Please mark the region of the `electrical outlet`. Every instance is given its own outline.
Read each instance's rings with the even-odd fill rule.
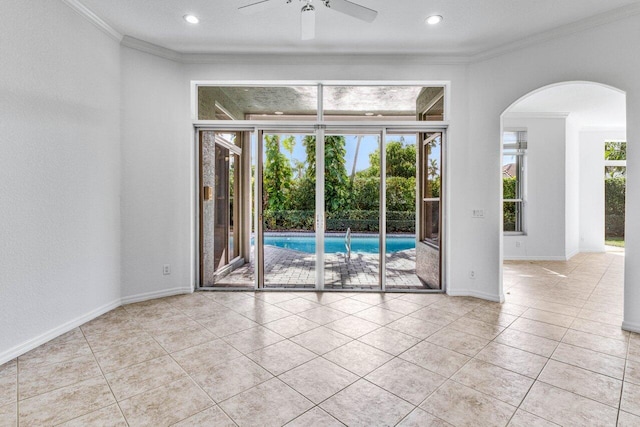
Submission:
[[[516,248],[520,248],[521,244],[520,245],[520,241],[516,241],[515,244]]]
[[[470,270],[469,273],[469,277],[470,279],[474,279],[476,278],[476,274],[475,270]]]
[[[166,264],[164,265],[163,266],[163,275],[170,275],[171,273],[171,269],[170,264]]]
[[[475,218],[484,218],[484,209],[473,209],[472,212],[472,217]]]

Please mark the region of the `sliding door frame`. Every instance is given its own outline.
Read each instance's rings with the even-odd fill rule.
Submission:
[[[404,122],[376,123],[356,121],[352,122],[314,122],[247,121],[241,124],[236,121],[228,121],[224,120],[210,121],[199,120],[194,122],[195,140],[198,147],[202,131],[250,132],[256,139],[255,150],[249,150],[256,161],[254,191],[256,196],[254,201],[255,247],[255,279],[253,289],[268,290],[264,286],[264,256],[262,212],[262,204],[258,202],[262,189],[262,153],[263,137],[265,133],[303,133],[316,135],[316,195],[315,199],[316,257],[315,291],[324,291],[325,262],[324,249],[325,208],[324,201],[325,184],[324,179],[324,134],[354,134],[363,133],[380,135],[380,168],[381,172],[379,220],[380,244],[378,291],[389,292],[446,292],[448,272],[447,264],[446,241],[448,234],[448,185],[446,185],[448,173],[447,138],[448,122]],[[440,262],[441,288],[437,290],[387,289],[386,280],[386,136],[398,133],[427,133],[438,132],[442,134],[442,159],[444,172],[441,176],[444,191],[441,195],[442,213],[441,217]],[[196,183],[198,189],[196,199],[196,211],[199,215],[201,208],[201,183],[197,172]],[[200,233],[200,218],[195,222],[197,229],[195,234],[197,247],[201,248]],[[199,288],[200,257],[198,257],[195,289]],[[196,151],[196,166],[201,162],[199,148]],[[415,213],[421,215],[421,209]],[[220,290],[230,288],[216,288]]]

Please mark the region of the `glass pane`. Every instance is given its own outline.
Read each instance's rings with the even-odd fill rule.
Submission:
[[[444,87],[396,86],[323,86],[324,117],[326,121],[349,120],[387,121],[391,120],[414,121],[440,121],[444,119]]]
[[[439,246],[440,230],[440,201],[426,201],[424,205],[425,220],[424,225],[424,240],[436,246]]]
[[[626,150],[627,142],[615,142],[609,141],[605,143],[605,160],[610,160],[615,161],[626,160]]]
[[[264,287],[294,287],[315,288],[315,282],[315,202],[315,135],[265,134],[263,140],[263,192],[262,197],[264,253]]]
[[[239,194],[239,171],[240,157],[236,154],[230,154],[229,159],[229,250],[230,258],[233,259],[239,256],[239,245],[237,244],[239,235],[239,228],[235,226],[236,221],[239,216],[239,201],[236,201],[236,195]]]
[[[416,145],[417,135],[415,133],[400,135],[387,135],[386,142],[386,289],[423,289],[424,285],[416,273],[416,237],[415,233],[416,217],[416,200],[417,154]]]
[[[617,167],[618,171],[613,175],[607,166],[605,178],[605,238],[608,240],[624,240],[625,232],[625,221],[626,177],[625,175],[626,167]]]
[[[198,86],[198,120],[278,120],[285,119],[292,120],[315,121],[317,117],[317,86],[265,87],[231,86]]]
[[[379,134],[371,135],[325,135],[325,203],[326,215],[325,250],[325,289],[379,289],[380,219],[380,138]]]
[[[229,150],[216,144],[215,153],[215,165],[214,170],[215,178],[214,191],[215,195],[214,206],[215,215],[214,226],[214,264],[217,270],[226,265],[229,261],[228,245],[229,231],[229,209],[230,205],[229,192]]]
[[[522,202],[504,202],[504,231],[517,232],[522,232]]]
[[[420,134],[421,140],[421,146],[419,162],[420,166],[418,179],[420,184],[422,197],[420,203],[420,238],[416,243],[416,273],[424,285],[430,288],[441,289],[441,264],[440,241],[441,214],[442,174],[443,160],[442,133],[436,132]]]

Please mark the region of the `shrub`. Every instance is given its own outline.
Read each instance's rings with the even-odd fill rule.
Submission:
[[[626,177],[610,177],[605,179],[605,237],[624,237],[625,221],[625,201]]]
[[[344,232],[349,228],[354,232],[379,232],[379,212],[375,210],[347,210],[338,212],[327,213],[327,232]],[[284,211],[265,210],[263,214],[265,229],[276,231],[292,231],[313,230],[315,212],[311,210],[288,210]],[[387,211],[387,231],[399,233],[415,233],[415,213],[411,211]]]

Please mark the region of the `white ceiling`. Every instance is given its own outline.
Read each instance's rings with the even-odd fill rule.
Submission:
[[[294,0],[289,4],[282,0],[282,5],[259,14],[247,15],[238,12],[236,7],[252,2],[245,0],[79,0],[88,8],[122,34],[181,52],[205,53],[414,53],[452,55],[473,55],[631,4],[639,4],[640,0],[353,0],[361,5],[380,11],[374,23],[368,24],[324,7],[319,0],[313,0],[317,10],[316,40],[300,41],[300,0]],[[431,14],[444,15],[444,22],[432,27],[424,24],[424,19]],[[195,26],[185,23],[182,17],[187,13],[197,15],[202,22]]]
[[[510,108],[507,113],[570,113],[571,117],[577,120],[578,126],[587,127],[626,128],[626,98],[624,93],[597,84],[576,83],[574,84],[564,84],[541,90],[529,96]]]

